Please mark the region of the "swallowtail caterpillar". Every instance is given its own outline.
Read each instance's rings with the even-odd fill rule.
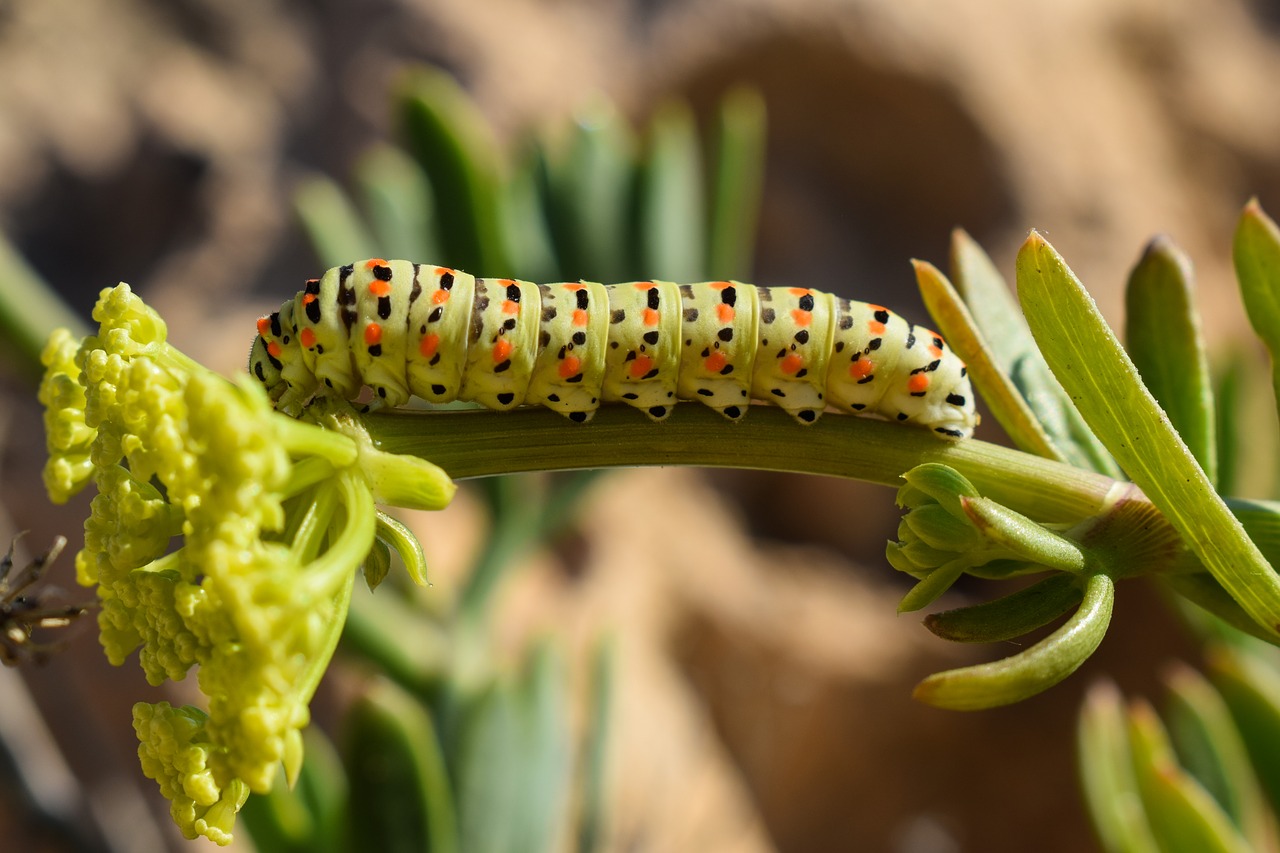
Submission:
[[[471,400],[495,411],[540,404],[582,424],[604,403],[625,402],[661,422],[680,400],[698,400],[733,421],[745,416],[753,399],[781,407],[802,424],[814,423],[827,408],[899,421],[957,439],[971,436],[978,419],[965,366],[938,334],[907,322],[886,308],[800,287],[759,287],[726,280],[682,285],[658,280],[607,285],[591,282],[539,284],[509,279],[480,279],[455,269],[396,260],[371,259],[329,270],[259,323],[248,366],[282,411],[296,415],[317,392],[355,399],[366,385],[388,406],[403,406],[412,394],[433,403]]]

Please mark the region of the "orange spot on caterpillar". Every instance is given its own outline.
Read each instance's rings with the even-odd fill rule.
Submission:
[[[804,360],[801,356],[795,353],[790,353],[781,360],[780,368],[784,374],[793,375],[799,371],[803,366]]]
[[[432,296],[432,303],[438,305],[448,301],[451,296],[451,291],[441,289],[434,292]]]
[[[279,359],[282,352],[282,348],[279,342],[272,340],[267,345],[267,352],[274,358]]]
[[[576,292],[584,289],[586,287],[581,283],[564,283],[564,289],[569,292]]]
[[[798,297],[802,297],[810,294],[812,292],[807,288],[789,288],[788,292],[792,295]]]
[[[318,295],[313,293],[304,293],[302,302],[304,306],[309,305],[316,301],[318,299]]]
[[[653,281],[646,281],[642,282],[635,282],[633,286],[639,290],[646,290],[650,289],[653,285]]]
[[[429,359],[435,356],[439,346],[440,338],[438,334],[433,333],[425,336],[420,341],[419,348],[421,355],[425,358]]]
[[[885,331],[885,324],[874,320],[868,321],[868,330],[874,335],[882,335]]]
[[[380,325],[371,321],[366,326],[364,332],[364,341],[366,345],[371,346],[379,344],[382,338],[382,330]]]
[[[377,297],[383,297],[388,295],[391,291],[391,285],[390,281],[384,281],[380,279],[374,279],[369,285],[368,289],[370,293]]]
[[[437,277],[442,277],[447,274],[448,275],[452,275],[456,272],[453,269],[441,267],[436,267],[434,271]]]
[[[928,374],[923,373],[919,373],[911,376],[908,382],[908,390],[913,394],[923,392],[927,390],[930,384],[930,378]]]
[[[735,311],[733,307],[725,304],[720,304],[716,306],[718,320],[722,323],[728,324],[733,322],[735,315]]]
[[[505,300],[502,307],[503,313],[508,314],[519,314],[519,303],[511,300]]]
[[[561,378],[567,379],[575,375],[580,372],[581,366],[580,358],[569,355],[560,362],[558,371]]]
[[[588,325],[588,320],[589,316],[587,310],[575,309],[572,316],[572,324],[575,326],[584,326]]]
[[[799,309],[793,309],[791,313],[793,320],[798,326],[803,327],[809,326],[812,320],[812,312]]]
[[[386,266],[386,262],[385,259],[377,258],[366,260],[365,267],[370,270],[380,266]]]
[[[513,349],[512,343],[504,338],[497,340],[493,346],[492,350],[493,362],[500,363],[508,359]]]
[[[872,373],[874,369],[874,363],[869,359],[865,358],[861,358],[851,364],[849,370],[850,376],[856,379],[860,379],[864,378]]]
[[[258,319],[256,325],[259,335],[265,339],[267,338],[270,330],[270,316],[263,316]]]
[[[642,321],[645,326],[655,326],[659,324],[660,318],[660,314],[656,309],[644,308],[642,314]]]
[[[729,288],[733,286],[731,282],[725,281],[718,281],[714,282],[711,282],[710,285],[713,289],[718,290],[723,290]]]
[[[713,351],[704,361],[704,367],[708,372],[718,374],[724,368],[727,363],[727,358],[721,351]]]
[[[302,346],[309,349],[315,345],[316,341],[316,336],[313,330],[308,327],[304,327],[299,334],[299,339]]]
[[[633,379],[640,379],[648,374],[653,369],[653,359],[647,356],[639,356],[630,363],[629,371]]]

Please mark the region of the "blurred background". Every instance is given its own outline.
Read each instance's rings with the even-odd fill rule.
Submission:
[[[1232,226],[1248,196],[1280,211],[1280,4],[1273,0],[1077,0],[1067,3],[984,0],[963,4],[876,0],[292,0],[0,0],[0,228],[35,272],[86,317],[99,288],[127,280],[168,320],[174,344],[228,376],[243,367],[255,321],[330,264],[298,214],[297,192],[323,175],[344,186],[370,146],[399,138],[391,93],[409,66],[428,65],[451,77],[474,104],[510,171],[528,140],[589,124],[611,109],[639,137],[672,98],[687,103],[700,138],[711,139],[725,96],[745,83],[764,103],[764,179],[748,280],[764,285],[800,284],[881,303],[923,320],[908,258],[946,264],[951,229],[965,227],[1011,277],[1014,251],[1031,226],[1047,234],[1118,326],[1126,273],[1151,235],[1168,233],[1194,258],[1209,345],[1226,353],[1246,328],[1229,263]],[[949,647],[894,609],[905,587],[882,559],[899,517],[888,489],[819,478],[660,469],[612,472],[585,485],[572,517],[502,576],[487,623],[490,672],[520,671],[532,642],[552,642],[562,657],[568,731],[591,730],[592,675],[604,640],[612,662],[599,850],[992,851],[1093,849],[1071,758],[1080,693],[1103,672],[1133,691],[1150,689],[1167,660],[1194,650],[1162,602],[1142,587],[1121,586],[1112,630],[1098,654],[1068,683],[1016,707],[969,715],[935,710],[911,701],[911,685],[930,672],[991,657],[989,650]],[[89,625],[47,666],[0,672],[0,740],[6,745],[0,804],[0,850],[174,850],[213,846],[177,838],[155,786],[139,772],[128,711],[133,701],[190,700],[194,694],[148,688],[136,666],[109,667]],[[30,376],[15,368],[6,373],[2,414],[4,538],[26,529],[25,545],[38,551],[61,532],[76,550],[89,498],[53,509],[39,484],[44,442]],[[493,499],[472,490],[445,513],[408,519],[426,545],[438,599],[456,598],[486,538]],[[369,676],[358,665],[336,669],[313,709],[319,728],[334,733]],[[76,598],[69,555],[50,574]],[[534,278],[538,270],[473,269],[474,273]],[[436,188],[436,217],[448,219],[452,201]]]

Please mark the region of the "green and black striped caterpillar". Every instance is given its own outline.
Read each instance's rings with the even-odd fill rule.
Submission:
[[[511,279],[480,279],[453,269],[403,261],[375,259],[331,269],[259,323],[248,366],[282,411],[296,415],[317,391],[354,399],[366,385],[389,406],[403,405],[412,394],[431,402],[472,401],[503,411],[523,405],[543,405],[577,422],[587,422],[602,403],[622,402],[645,411],[655,422],[664,419],[678,400],[697,400],[736,421],[755,399],[783,408],[802,423],[813,423],[827,407],[909,423],[949,437],[969,438],[978,420],[965,366],[936,333],[911,324],[884,308],[801,287],[763,287],[724,281],[682,285],[659,281],[606,285],[590,282],[541,285]]]

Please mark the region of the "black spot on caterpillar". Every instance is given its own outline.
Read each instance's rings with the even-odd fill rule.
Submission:
[[[432,402],[473,401],[494,410],[541,404],[577,422],[587,422],[601,402],[621,402],[646,412],[654,421],[667,417],[675,400],[696,400],[735,421],[746,414],[745,397],[781,407],[803,424],[814,423],[827,407],[909,423],[954,438],[970,437],[978,420],[964,364],[935,332],[911,325],[886,308],[800,287],[763,288],[727,281],[680,285],[658,281],[605,285],[589,282],[541,285],[510,279],[479,279],[449,268],[374,259],[330,270],[260,322],[250,358],[250,372],[262,382],[279,410],[296,415],[316,393],[332,393],[351,400],[367,385],[387,406],[403,405],[412,394]],[[768,338],[789,342],[781,349],[767,345]]]

